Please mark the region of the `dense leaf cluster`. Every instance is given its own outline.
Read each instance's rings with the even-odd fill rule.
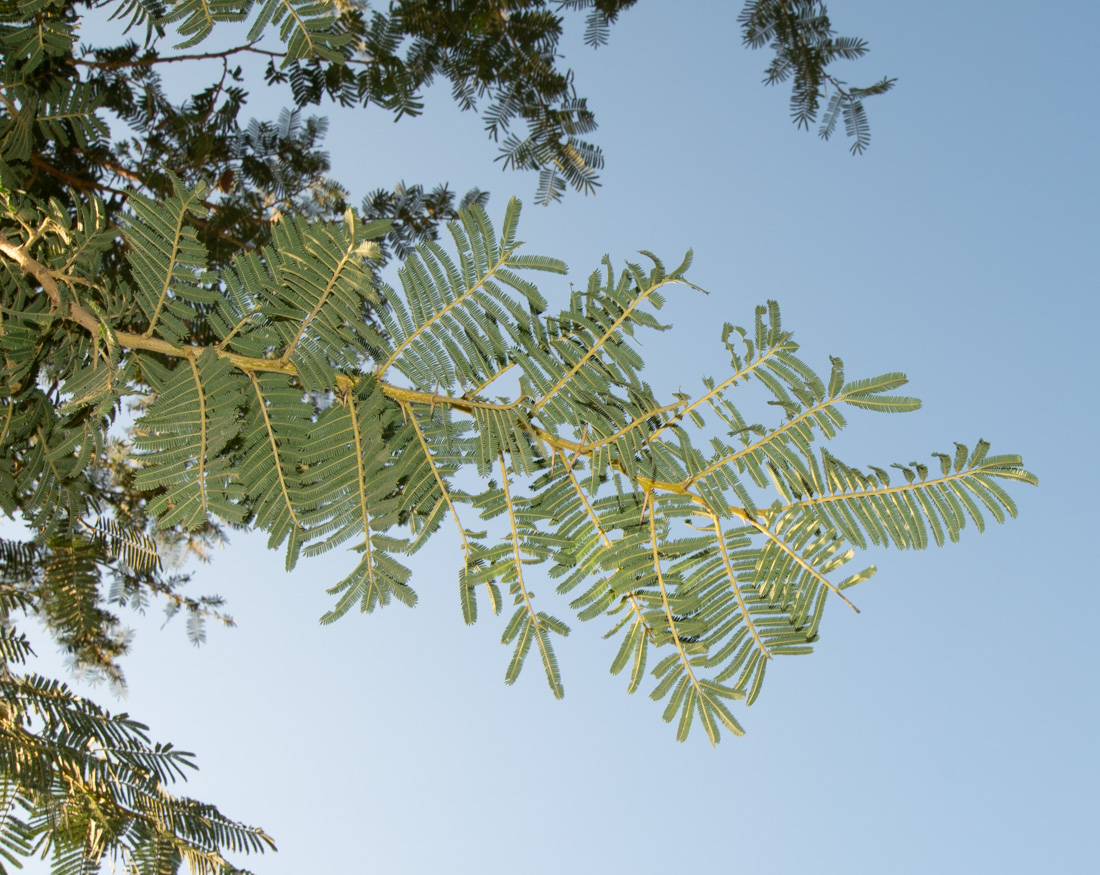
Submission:
[[[330,99],[344,106],[375,106],[399,118],[422,112],[424,91],[436,78],[446,78],[460,107],[479,110],[490,138],[500,141],[504,165],[539,171],[539,199],[558,200],[567,187],[592,192],[603,160],[598,147],[582,138],[596,128],[594,117],[557,53],[565,11],[585,12],[591,44],[605,43],[609,26],[634,0],[585,0],[560,5],[540,0],[503,4],[482,0],[455,3],[395,2],[374,10],[369,4],[278,0],[249,4],[132,0],[93,5],[129,26],[121,44],[84,46],[76,40],[87,3],[82,0],[7,3],[0,26],[4,52],[4,112],[0,113],[0,181],[11,190],[34,190],[40,197],[63,196],[70,189],[104,198],[110,216],[135,189],[158,201],[171,195],[170,173],[193,187],[204,180],[214,185],[207,216],[193,219],[214,262],[224,264],[238,249],[260,247],[270,238],[269,222],[282,212],[338,219],[349,203],[349,191],[328,176],[329,161],[320,147],[326,122],[303,114],[307,107]],[[452,192],[440,185],[441,196],[416,204],[402,185],[390,202],[373,194],[363,206],[396,220],[414,242],[434,234],[438,223],[455,217]],[[245,120],[246,70],[256,60],[265,63],[267,84],[288,83],[293,106],[276,121]],[[210,81],[180,103],[169,98],[163,78],[198,63]],[[242,43],[193,52],[219,22],[252,22]]]

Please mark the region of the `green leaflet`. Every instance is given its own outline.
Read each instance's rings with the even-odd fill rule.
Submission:
[[[112,519],[101,519],[96,522],[93,532],[95,539],[106,546],[108,554],[121,561],[130,568],[139,573],[159,568],[161,564],[159,553],[155,541],[141,532],[128,530]]]
[[[29,160],[36,128],[40,135],[66,145],[70,145],[85,149],[98,143],[108,135],[107,124],[96,114],[102,99],[88,86],[81,82],[52,83],[44,94],[22,83],[5,88],[3,92],[5,112],[0,117],[0,155],[6,162],[17,162]],[[36,28],[32,50],[39,59],[45,58],[47,46],[36,42],[43,33]],[[69,47],[69,34],[63,34],[65,52]]]
[[[350,34],[342,33],[335,27],[337,7],[318,3],[314,0],[262,0],[258,13],[248,36],[249,41],[257,40],[268,25],[279,27],[280,39],[285,46],[286,54],[283,67],[298,59],[323,59],[335,61],[344,57],[337,50],[351,40]]]
[[[149,507],[165,527],[178,523],[194,531],[215,516],[235,522],[243,521],[246,513],[234,500],[241,492],[232,456],[223,452],[240,432],[240,409],[249,389],[247,379],[226,360],[208,351],[196,359],[187,359],[168,371],[149,358],[142,358],[140,367],[156,398],[134,427],[133,442],[142,464],[135,481],[139,489],[158,490]]]
[[[201,204],[209,189],[203,186],[193,191],[185,189],[173,178],[176,195],[162,205],[135,193],[129,196],[134,215],[126,230],[126,238],[131,248],[129,259],[136,283],[134,294],[148,321],[147,335],[157,334],[176,342],[190,333],[190,323],[198,318],[196,305],[211,305],[217,300],[217,295],[201,281],[207,265],[207,253],[198,241],[195,229],[187,223],[188,214],[203,218],[208,210]]]
[[[564,691],[556,656],[549,636],[551,632],[561,635],[568,634],[568,629],[560,621],[541,612],[533,613],[521,605],[515,612],[502,637],[502,644],[515,644],[512,658],[505,674],[505,682],[510,685],[518,679],[525,660],[533,644],[538,653],[549,685],[556,698],[564,698]]]
[[[485,385],[512,361],[511,348],[522,341],[531,310],[542,310],[546,305],[534,287],[515,273],[521,269],[564,273],[564,264],[557,260],[535,256],[518,256],[515,251],[514,233],[520,210],[518,200],[511,200],[500,239],[496,238],[482,207],[476,205],[464,215],[463,222],[448,226],[458,250],[456,262],[442,247],[430,242],[421,246],[407,258],[399,273],[402,295],[389,288],[383,291],[391,306],[378,313],[390,340],[377,373],[381,380],[392,367],[417,385],[430,389],[437,384],[444,389]],[[519,291],[523,305],[510,296],[509,289]]]
[[[234,22],[244,20],[249,4],[233,3],[228,0],[180,0],[169,5],[158,23],[178,23],[177,28],[181,36],[189,37],[174,47],[178,49],[189,48],[203,41],[210,33],[216,22]]]
[[[75,30],[74,24],[63,15],[63,4],[54,0],[42,2],[29,2],[22,0],[9,13],[16,20],[7,22],[0,39],[6,63],[21,61],[24,73],[31,73],[50,56],[68,55]]]
[[[930,527],[937,546],[944,544],[944,532],[953,541],[957,541],[969,518],[981,531],[986,523],[983,509],[999,522],[1016,515],[1016,505],[997,480],[1014,480],[1036,485],[1038,479],[1023,468],[1021,458],[1014,456],[987,457],[984,450],[974,452],[974,464],[967,464],[968,451],[966,446],[958,444],[958,461],[953,472],[945,463],[941,477],[926,480],[927,472],[919,480],[914,476],[905,483],[892,485],[848,466],[823,451],[822,462],[828,473],[828,484],[821,495],[796,502],[799,509],[812,511],[819,520],[833,524],[844,537],[858,545],[868,539],[875,544],[891,542],[901,548],[922,548],[927,545],[926,524]]]
[[[410,466],[415,463],[415,454],[408,451],[415,438],[410,427],[401,422],[401,411],[384,396],[374,380],[364,379],[354,388],[344,393],[319,415],[310,430],[307,445],[299,448],[305,524],[313,541],[306,549],[306,556],[324,552],[352,538],[362,538],[361,548],[370,556],[370,530],[387,531],[400,521],[401,499],[398,486]],[[390,453],[379,453],[378,449],[389,444]]]
[[[340,597],[335,606],[321,617],[321,623],[328,624],[340,618],[358,602],[361,612],[371,612],[377,607],[384,607],[394,599],[409,607],[415,606],[418,597],[408,584],[410,571],[394,559],[391,554],[400,551],[403,546],[400,542],[382,535],[371,535],[368,527],[362,544],[355,548],[364,555],[354,570],[340,582],[326,591]]]
[[[286,376],[270,374],[249,374],[249,396],[241,433],[242,453],[237,462],[238,480],[252,514],[253,524],[269,533],[268,547],[274,549],[288,540],[287,569],[294,567],[305,533],[304,514],[309,507],[300,473],[302,447],[307,445],[312,423],[313,408],[306,402],[301,387],[296,388]]]
[[[310,391],[324,391],[336,388],[335,372],[354,373],[370,350],[368,344],[376,336],[365,324],[366,313],[381,303],[370,270],[362,253],[364,243],[381,236],[389,227],[387,222],[360,223],[350,211],[343,225],[323,225],[294,219],[278,223],[273,230],[273,245],[264,253],[268,262],[274,266],[276,284],[251,290],[256,297],[266,297],[259,310],[279,336],[282,361],[293,365],[303,386]]]

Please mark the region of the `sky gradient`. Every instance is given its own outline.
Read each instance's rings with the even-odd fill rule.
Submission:
[[[924,409],[887,417],[853,410],[836,452],[853,465],[903,463],[985,437],[995,453],[1020,453],[1041,487],[1011,489],[1021,516],[980,536],[969,525],[960,544],[926,552],[870,551],[879,575],[850,591],[860,616],[832,600],[813,656],[776,660],[757,704],[734,709],[748,733],[711,749],[698,725],[682,745],[655,703],[606,671],[616,651],[604,620],[576,623],[547,580],[534,587],[574,629],[557,647],[567,697],[555,702],[533,657],[514,688],[502,682],[511,651],[498,643],[505,619],[487,613],[465,628],[458,606],[459,541],[449,524],[412,564],[420,604],[317,625],[333,600],[323,592],[354,565],[340,550],[286,572],[261,538],[241,535],[196,574],[189,592],[223,594],[240,628],[210,629],[207,644],[193,649],[178,621],[136,617],[127,700],[103,703],[151,724],[153,737],[196,752],[201,771],[181,790],[273,834],[280,852],[245,861],[255,872],[528,873],[659,871],[682,867],[749,873],[1019,873],[1092,871],[1098,783],[1095,522],[1098,352],[1086,331],[1098,324],[1096,52],[1100,7],[1087,3],[833,1],[829,10],[839,32],[867,38],[872,54],[849,68],[853,84],[898,76],[894,92],[868,101],[872,146],[854,159],[842,134],[825,143],[789,123],[786,90],[759,84],[769,55],[741,48],[736,3],[641,0],[596,53],[582,45],[578,21],[563,50],[597,116],[608,164],[597,196],[536,208],[534,176],[502,173],[477,117],[454,110],[442,85],[430,93],[425,117],[394,124],[379,110],[327,113],[334,173],[358,198],[399,181],[490,189],[489,215],[498,223],[510,194],[527,201],[518,234],[532,252],[564,258],[571,276],[539,283],[554,308],[609,253],[617,265],[648,248],[673,265],[693,247],[692,281],[710,293],[675,292],[662,313],[674,330],[642,339],[648,379],[664,394],[728,372],[721,323],[751,324],[754,305],[775,297],[806,361],[827,374],[829,354],[842,356],[850,378],[902,370]],[[274,117],[286,98],[255,81],[249,108],[258,117]]]

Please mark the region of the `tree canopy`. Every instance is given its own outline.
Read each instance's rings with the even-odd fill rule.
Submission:
[[[201,543],[224,525],[261,529],[292,566],[338,545],[353,545],[360,559],[330,590],[334,602],[322,621],[417,598],[403,557],[423,548],[442,525],[456,526],[464,548],[456,583],[465,623],[486,609],[506,615],[507,683],[515,681],[533,652],[554,696],[565,694],[554,647],[571,629],[534,594],[532,566],[544,565],[579,621],[599,620],[620,646],[611,667],[632,693],[645,685],[683,741],[695,726],[711,743],[742,730],[735,703],[753,704],[774,658],[811,652],[829,597],[853,608],[846,592],[876,571],[845,567],[868,545],[922,548],[1017,513],[1005,484],[1036,481],[1016,455],[992,455],[985,440],[889,468],[844,463],[823,445],[847,425],[843,410],[897,413],[918,409],[899,372],[851,379],[837,357],[822,376],[804,360],[774,301],[757,306],[744,327],[723,326],[730,372],[704,380],[701,392],[660,397],[645,380],[636,335],[669,328],[657,318],[669,292],[689,287],[690,253],[672,270],[653,252],[640,263],[604,261],[560,308],[541,293],[537,278],[565,272],[559,259],[530,253],[519,239],[520,202],[512,199],[494,224],[477,189],[458,202],[447,187],[376,190],[355,210],[319,148],[325,124],[299,111],[324,99],[415,115],[433,78],[446,77],[460,106],[479,110],[506,166],[539,171],[537,201],[593,190],[603,158],[589,137],[596,122],[555,53],[565,13],[584,12],[587,42],[596,48],[631,1],[392,3],[387,6],[269,0],[248,6],[126,0],[111,8],[139,39],[111,48],[76,48],[82,4],[23,0],[3,7],[3,108],[0,112],[0,396],[0,507],[27,523],[33,538],[1,541],[0,732],[0,855],[12,865],[33,850],[50,855],[56,872],[94,871],[108,857],[137,872],[233,870],[226,855],[274,847],[269,836],[165,788],[191,764],[188,755],[150,741],[145,727],[22,668],[30,648],[16,621],[38,615],[77,664],[119,683],[127,641],[114,608],[161,598],[190,616],[196,639],[204,617],[224,618],[219,599],[184,597],[165,554]],[[792,118],[828,138],[842,118],[857,153],[869,142],[863,98],[889,90],[892,79],[853,89],[828,72],[830,61],[864,55],[863,41],[836,37],[822,3],[757,0],[742,13],[745,43],[774,49],[765,81],[792,80]],[[237,55],[265,56],[268,82],[289,84],[295,106],[277,124],[238,121],[245,97]],[[177,106],[166,98],[159,70],[200,57],[221,59],[222,79]],[[200,52],[218,23],[250,20],[246,43]],[[766,406],[752,412],[737,392],[752,383],[767,395]],[[401,261],[395,285],[381,281],[377,267],[390,256]],[[131,430],[118,433],[129,402],[139,407]]]

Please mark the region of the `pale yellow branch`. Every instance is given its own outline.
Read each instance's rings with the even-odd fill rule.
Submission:
[[[501,468],[504,494],[509,516],[513,549],[516,567],[516,581],[524,600],[524,606],[532,625],[538,630],[542,630],[543,627],[531,602],[531,597],[523,580],[519,533],[517,528],[513,505],[510,496],[507,469],[503,453],[499,453],[499,459]],[[545,666],[550,665],[550,657],[544,635],[536,633],[535,637]],[[562,693],[555,688],[555,693],[559,699]]]
[[[499,459],[502,474],[503,490],[508,511],[512,545],[516,568],[516,580],[522,594],[526,610],[532,621],[537,627],[542,627],[531,603],[530,597],[522,576],[522,561],[520,549],[520,540],[515,518],[514,509],[510,496],[508,475],[504,455],[500,452]]]
[[[594,451],[604,446],[610,445],[632,430],[646,423],[653,417],[676,409],[686,402],[674,402],[674,403],[659,407],[644,413],[624,426],[614,433],[590,444],[585,444],[583,440],[578,450],[580,454],[589,455]],[[647,444],[651,443],[657,433],[667,427],[663,425],[652,435],[648,436],[645,440]]]
[[[0,234],[0,250],[38,281],[61,317],[80,325],[94,337],[98,336],[101,327],[110,327],[75,301],[63,306],[57,282],[51,272],[27,253],[23,247],[18,247]],[[507,412],[519,409],[529,399],[523,396],[509,403],[497,404],[465,398],[457,398],[390,385],[380,381],[380,389],[387,397],[400,403],[436,405],[440,404],[465,413],[480,409]],[[560,437],[534,424],[517,420],[516,424],[539,438],[554,450],[587,456],[654,416],[679,406],[680,402],[650,412],[626,426],[614,435],[590,445]],[[162,339],[123,331],[112,331],[115,339],[123,348],[157,353],[175,358],[195,360],[206,350],[203,346],[176,345]],[[278,373],[293,377],[298,376],[297,368],[284,356],[277,359],[254,358],[225,350],[219,347],[211,347],[219,357],[224,358],[245,373]],[[346,392],[354,386],[357,378],[339,373],[335,378],[339,389]],[[399,351],[377,373],[379,379]]]
[[[685,487],[689,487],[695,482],[753,452],[766,444],[771,443],[796,426],[805,421],[811,416],[836,404],[845,400],[846,396],[841,395],[831,399],[827,399],[805,410],[767,435],[737,451],[714,462],[702,471],[688,478],[685,482]]]
[[[260,311],[258,307],[254,306],[252,310],[237,322],[234,326],[217,345],[217,350],[225,350],[232,339],[237,333],[252,321],[252,320]]]
[[[380,383],[380,388],[386,396],[401,403],[427,404],[432,409],[437,403],[457,410],[468,413],[478,409],[507,412],[517,409],[528,399],[524,396],[505,404],[497,404],[464,398],[456,398],[431,392],[423,392]]]
[[[808,573],[852,608],[856,613],[860,613],[859,609],[830,581],[811,566],[794,550],[768,528],[756,520],[750,517],[746,517],[747,521],[788,555]]]
[[[766,658],[771,659],[772,655],[762,640],[751,618],[749,610],[740,591],[737,578],[728,555],[719,520],[716,515],[710,514],[714,524],[714,530],[726,572],[747,626],[759,650]]]
[[[349,412],[352,424],[357,467],[359,502],[364,534],[365,557],[368,579],[371,585],[374,586],[374,579],[372,559],[372,546],[370,534],[370,520],[366,500],[367,487],[364,466],[364,450],[354,402],[354,393],[347,391],[344,396]]]
[[[302,320],[301,327],[278,361],[284,365],[289,363],[294,350],[308,328],[327,302],[340,277],[345,266],[349,264],[354,253],[354,234],[348,242],[347,249],[341,258],[316,305],[310,313]]]
[[[690,678],[692,685],[698,688],[698,683],[694,675],[689,659],[677,632],[675,622],[669,601],[659,557],[656,529],[655,502],[651,500],[649,508],[650,537],[654,567],[665,613],[672,640],[679,653],[681,661]]]
[[[184,224],[181,217],[181,221],[175,230],[175,235],[171,243],[172,252],[169,261],[169,270],[158,296],[157,303],[144,336],[151,337],[162,309],[167,299],[172,276],[171,266],[175,261],[180,248],[180,241],[183,231]]]
[[[206,498],[206,478],[205,467],[207,438],[206,401],[196,360],[188,359],[199,398],[200,451],[198,455],[198,464],[197,481],[199,485],[200,501],[204,516],[209,517],[208,505]]]
[[[701,699],[710,699],[695,676],[689,658],[677,632],[668,597],[659,558],[655,518],[655,501],[649,501],[650,535],[654,565],[661,597],[673,644],[676,648],[689,680],[696,694]],[[706,723],[708,736],[713,747],[715,743],[715,738],[710,727],[709,719],[704,721]]]
[[[887,486],[877,489],[812,497],[786,505],[781,510],[845,500],[890,495],[895,495],[934,485],[951,483],[981,472],[981,467],[951,473],[939,478],[917,482],[900,484],[893,486]],[[1011,472],[1004,472],[1002,476],[1011,477]]]
[[[605,344],[626,321],[636,308],[642,304],[656,290],[664,286],[683,281],[676,278],[670,278],[654,284],[644,291],[640,291],[637,297],[625,308],[623,312],[608,328],[601,337],[592,344],[574,366],[555,383],[532,408],[531,415],[535,416],[543,406],[573,378],[589,360],[598,354]]]
[[[397,346],[385,363],[376,372],[377,379],[381,380],[387,370],[410,345],[427,330],[439,322],[442,317],[450,313],[471,297],[486,284],[505,263],[516,247],[501,252],[499,260],[490,268],[488,272],[471,287],[418,328]]]
[[[699,407],[717,397],[729,386],[748,375],[760,365],[773,356],[779,351],[780,347],[773,347],[764,355],[760,356],[731,376],[724,380],[698,399],[687,406],[677,419],[681,419]],[[671,427],[675,423],[669,422],[659,428],[654,434],[650,436],[650,440],[654,439],[662,432]]]
[[[518,364],[516,362],[513,361],[465,394],[469,396],[476,396],[482,394],[486,388]]]
[[[278,445],[259,382],[254,373],[247,373],[257,396],[258,404],[264,420],[265,430],[267,434],[275,462],[275,469],[277,474],[280,489],[294,524],[300,528],[305,529],[295,513],[279,456]]]
[[[465,557],[464,566],[468,568],[470,561],[470,546],[466,536],[466,531],[460,520],[458,513],[451,499],[448,487],[436,465],[415,413],[410,409],[406,403],[401,403],[402,409],[406,416],[406,420],[412,424],[433,475],[441,491],[443,499],[446,503],[457,526],[463,546]],[[491,587],[487,586],[491,594]]]
[[[579,484],[572,470],[572,464],[563,465],[575,491],[592,523],[605,546],[611,546],[611,541],[605,532],[599,519]],[[648,638],[655,643],[656,639],[652,630],[645,620],[644,615],[634,593],[630,591],[627,595],[637,622],[641,624]]]

